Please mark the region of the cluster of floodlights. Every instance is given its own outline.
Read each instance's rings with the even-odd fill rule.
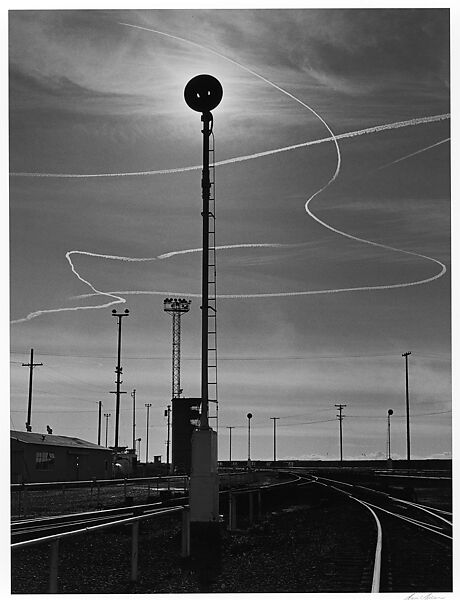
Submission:
[[[189,311],[190,303],[191,305],[191,300],[174,298],[166,298],[164,301],[164,311],[176,311],[185,312]]]

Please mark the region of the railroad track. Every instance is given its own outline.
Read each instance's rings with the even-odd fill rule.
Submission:
[[[49,536],[81,529],[119,520],[123,520],[140,515],[146,515],[161,511],[168,506],[168,502],[157,502],[147,504],[109,509],[76,513],[57,516],[43,517],[14,521],[11,524],[11,543],[15,543]]]
[[[270,507],[285,506],[290,502],[300,505],[317,501],[317,519],[325,518],[325,527],[320,520],[320,535],[324,535],[324,544],[328,544],[328,531],[335,527],[340,531],[340,543],[336,544],[332,557],[331,571],[325,592],[407,592],[452,591],[452,515],[447,511],[413,502],[365,487],[297,471],[293,473],[285,472],[285,480],[273,484],[221,491],[222,506],[227,506],[226,494],[240,496],[243,508],[247,503],[243,494],[257,493],[265,510]],[[130,523],[140,515],[144,519],[181,508],[167,508],[175,505],[188,506],[188,497],[182,497],[161,502],[33,519],[12,522],[12,543],[21,546],[21,542],[80,532],[86,529],[93,531],[118,522],[122,524]],[[335,517],[342,517],[335,526]]]
[[[372,583],[367,591],[394,592],[418,591],[417,592],[443,591],[447,592],[452,590],[452,515],[446,511],[404,500],[370,488],[310,475],[306,479],[334,493],[348,497],[352,502],[361,504],[373,517],[376,534],[375,545],[375,552],[371,558],[363,558],[362,575],[353,582],[349,574],[350,566],[354,567],[356,562],[360,560],[359,552],[349,558],[350,565],[345,565],[339,583],[342,591],[362,591],[356,587],[349,590],[350,585],[359,586],[366,578],[366,573],[372,572]],[[365,564],[371,559],[373,565]]]
[[[189,499],[187,495],[182,495],[152,503],[134,505],[127,507],[121,507],[50,516],[45,516],[11,521],[11,543],[14,543],[41,538],[61,533],[65,533],[111,522],[141,515],[151,514],[173,506],[188,506]],[[239,494],[246,494],[251,491],[274,489],[302,480],[297,475],[293,475],[291,480],[272,484],[266,484],[259,487],[242,487],[231,490],[223,490],[219,492],[221,498],[232,491]]]

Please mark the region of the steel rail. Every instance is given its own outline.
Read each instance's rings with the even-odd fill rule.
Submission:
[[[69,488],[88,487],[100,485],[103,486],[112,486],[126,484],[146,483],[151,482],[157,483],[189,479],[187,475],[178,475],[176,476],[161,476],[138,478],[105,479],[85,480],[62,481],[48,482],[28,482],[10,484],[11,491],[20,491],[26,489],[38,489],[61,488],[65,486]]]
[[[365,506],[372,514],[375,520],[377,528],[377,539],[374,560],[373,578],[372,579],[371,593],[380,593],[381,568],[382,546],[382,541],[383,537],[381,524],[375,512],[364,502],[352,496],[350,496],[354,499]]]
[[[16,483],[10,484],[10,490],[15,492],[22,491],[26,489],[36,490],[53,488],[60,489],[64,486],[68,488],[91,487],[99,485],[103,487],[108,486],[113,486],[127,484],[156,483],[166,483],[181,480],[188,484],[188,475],[171,475],[169,476],[160,476],[136,478],[103,479],[85,480],[60,481],[48,482],[32,482]],[[239,471],[237,472],[219,473],[219,478],[245,475],[246,472]]]
[[[126,525],[132,523],[151,518],[184,511],[185,507],[172,507],[174,508],[158,509],[156,512],[145,515],[140,515],[92,526],[70,531],[24,541],[11,544],[11,549],[16,549],[40,544],[41,543],[48,543],[65,538],[122,525]]]
[[[397,514],[378,506],[371,503],[365,503],[371,506],[391,515],[392,516],[399,518],[416,526],[427,530],[438,535],[445,537],[451,540],[453,539],[453,537],[438,531],[422,524],[402,515]]]
[[[438,509],[434,509],[431,507],[425,507],[422,505],[408,501],[400,499],[390,496],[390,498],[402,503],[407,504],[425,512],[426,512],[434,517],[439,519],[443,521],[449,525],[452,526],[452,522],[439,515],[434,512],[431,511],[436,510],[440,510]],[[444,512],[446,511],[442,511],[440,512]],[[452,513],[448,513],[446,514],[450,514]]]
[[[366,503],[390,514],[398,517],[419,526],[449,538],[452,539],[450,536],[436,531],[432,527],[439,529],[439,527],[434,525],[430,525],[412,518],[403,516],[396,513],[393,513],[366,501]],[[391,500],[407,504],[418,509],[426,512],[432,516],[439,519],[452,526],[451,522],[436,514],[421,505],[417,504],[388,495],[387,497]],[[332,481],[341,485],[351,486],[351,484],[325,478],[320,478],[328,481]],[[343,492],[348,493],[332,485],[330,487]],[[370,490],[376,492],[370,488],[365,488]],[[347,494],[352,498],[351,494]]]
[[[315,482],[326,487],[330,487],[346,495],[350,498],[358,502],[367,508],[372,514],[375,520],[377,528],[377,539],[374,557],[374,565],[371,589],[371,593],[379,593],[380,589],[381,569],[382,542],[383,536],[381,524],[376,514],[366,503],[355,497],[351,494],[334,486],[317,481]]]
[[[175,513],[182,512],[182,531],[181,556],[186,557],[190,555],[190,517],[188,507],[183,506],[164,509],[157,509],[153,514],[139,515],[125,519],[120,519],[114,522],[107,523],[91,526],[85,528],[20,542],[11,544],[11,549],[18,549],[46,543],[50,544],[49,590],[49,593],[58,593],[59,549],[60,540],[66,538],[90,532],[98,531],[112,527],[132,524],[131,557],[131,565],[130,582],[137,581],[138,575],[139,531],[139,523],[140,521]]]
[[[94,511],[87,511],[63,514],[64,515],[47,515],[39,517],[22,520],[18,520],[12,521],[11,526],[16,527],[23,525],[33,525],[34,523],[43,522],[72,520],[72,518],[77,518],[85,516],[89,517],[89,516],[93,515],[96,517],[113,513],[130,513],[143,508],[150,508],[163,504],[160,502],[156,502],[148,504],[136,505],[125,507],[121,507],[106,509],[102,509]]]

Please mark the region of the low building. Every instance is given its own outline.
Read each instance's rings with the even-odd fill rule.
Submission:
[[[110,479],[112,475],[112,450],[81,439],[73,437],[17,431],[10,431],[11,451],[11,483],[23,483],[58,481],[76,481],[89,480],[93,478],[102,479]]]

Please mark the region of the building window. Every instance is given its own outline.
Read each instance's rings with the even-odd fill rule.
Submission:
[[[54,468],[55,458],[54,453],[44,452],[36,452],[36,470],[50,470]]]

